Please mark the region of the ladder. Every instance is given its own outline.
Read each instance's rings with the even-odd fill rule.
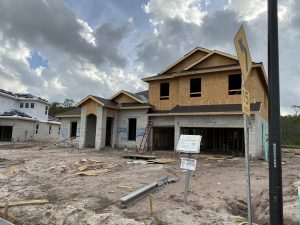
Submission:
[[[147,142],[151,129],[153,125],[153,117],[149,117],[147,125],[144,132],[142,140],[139,147],[138,152],[140,154],[144,152],[144,151],[147,147]]]

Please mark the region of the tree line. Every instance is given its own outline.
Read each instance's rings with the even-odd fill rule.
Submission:
[[[50,105],[49,111],[49,115],[54,117],[58,114],[68,111],[69,111],[75,108],[74,104],[75,104],[74,100],[72,99],[66,98],[68,99],[65,99],[62,103],[56,102],[53,103],[51,107]]]
[[[292,105],[291,108],[294,112],[294,114],[293,115],[281,116],[281,141],[283,145],[296,145],[300,146],[300,115],[298,114],[300,111],[300,106],[296,105]]]

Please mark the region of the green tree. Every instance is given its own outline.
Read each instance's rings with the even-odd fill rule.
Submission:
[[[74,106],[75,103],[73,99],[66,98],[63,102],[62,104],[65,108],[69,108]]]
[[[298,112],[300,111],[300,106],[298,105],[293,105],[289,107],[294,111],[294,115],[297,116],[298,116]]]
[[[71,110],[75,108],[74,105],[74,100],[72,99],[67,99],[69,98],[65,99],[62,103],[56,102],[55,101],[49,109],[49,115],[54,117],[58,114]]]

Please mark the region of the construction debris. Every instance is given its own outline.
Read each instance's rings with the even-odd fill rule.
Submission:
[[[123,156],[123,158],[132,159],[138,159],[149,160],[157,158],[155,157],[157,156],[149,155],[127,155]]]
[[[77,168],[81,171],[83,171],[89,168],[85,165],[84,165]]]
[[[99,169],[97,170],[88,170],[76,173],[76,175],[80,175],[91,176],[96,176],[103,173],[111,172],[111,170],[107,169]]]
[[[7,170],[5,173],[6,176],[11,176],[16,174],[20,171],[19,170],[17,166],[12,166],[8,169]]]
[[[159,158],[161,159],[147,160],[148,164],[163,164],[176,162],[176,161],[175,159],[167,158]]]
[[[96,160],[92,159],[82,159],[75,163],[75,165],[80,165],[77,170],[81,171],[75,174],[77,175],[92,176],[96,176],[103,173],[111,172],[111,169],[117,166],[118,166],[118,164],[106,163],[104,163],[101,161]]]
[[[4,158],[0,158],[0,168],[5,168],[15,165],[21,164],[25,162],[24,160],[9,160]]]
[[[127,206],[145,197],[154,191],[158,188],[160,188],[169,184],[169,183],[173,183],[177,181],[177,179],[173,178],[168,178],[167,176],[162,178],[157,181],[136,190],[128,194],[120,199],[121,205],[123,206]]]
[[[50,202],[46,199],[39,199],[37,200],[24,200],[18,201],[8,202],[8,207],[20,206],[27,205],[45,204],[49,203]],[[3,203],[0,202],[0,208],[4,208],[5,207],[5,203],[1,202]]]
[[[132,187],[123,185],[118,185],[119,188],[123,188],[131,190],[134,189]]]
[[[148,163],[148,162],[144,160],[131,160],[126,162],[128,163],[126,164],[137,165],[137,164],[144,165]]]

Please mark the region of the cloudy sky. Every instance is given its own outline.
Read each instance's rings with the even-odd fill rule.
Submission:
[[[233,39],[240,25],[244,23],[253,61],[263,62],[267,71],[267,0],[122,0],[0,0],[0,88],[16,92],[28,92],[55,101],[61,101],[66,98],[72,98],[77,101],[89,94],[108,97],[121,89],[125,89],[134,92],[146,89],[148,85],[139,79],[155,74],[197,46],[224,51],[235,54]],[[289,105],[300,104],[300,41],[300,0],[279,0],[279,21],[281,96],[281,108],[282,114],[289,113]]]

